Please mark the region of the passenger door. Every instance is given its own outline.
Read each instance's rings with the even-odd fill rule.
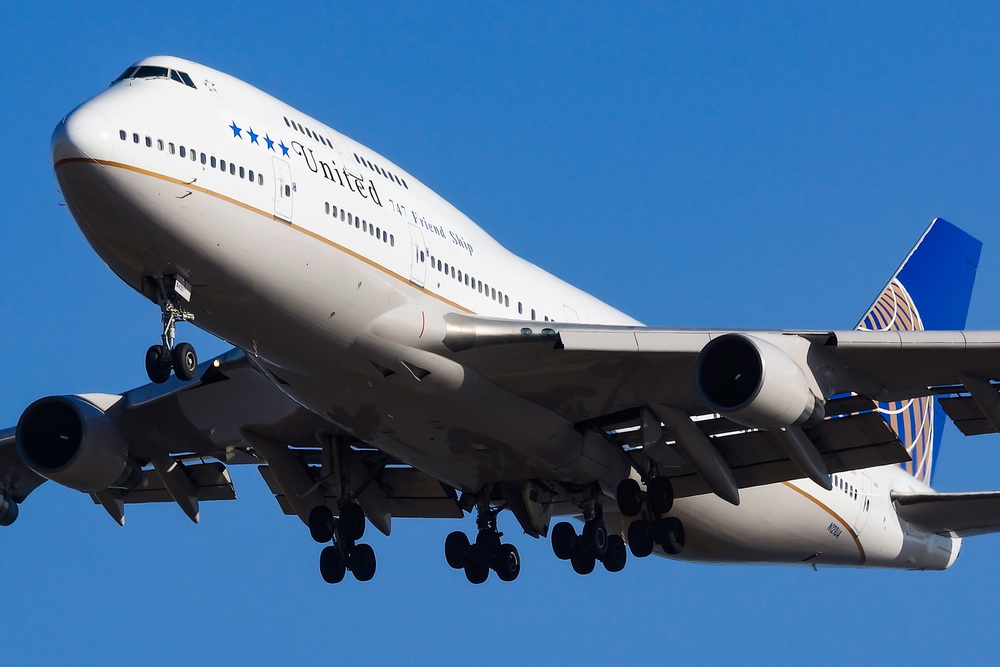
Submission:
[[[292,219],[292,210],[294,187],[291,176],[290,164],[279,158],[272,158],[274,170],[275,189],[274,206],[274,218],[290,223]]]

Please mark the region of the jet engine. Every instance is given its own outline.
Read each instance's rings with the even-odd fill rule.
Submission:
[[[824,417],[823,401],[815,395],[801,366],[782,349],[761,337],[738,333],[731,333],[715,338],[704,347],[696,362],[695,377],[696,387],[702,398],[712,409],[733,421],[752,428],[771,430],[816,423]]]
[[[19,456],[36,473],[50,480],[83,492],[96,492],[110,487],[129,488],[135,485],[141,476],[141,469],[129,458],[127,441],[115,424],[102,410],[77,395],[40,398],[24,411],[17,424],[15,442]]]

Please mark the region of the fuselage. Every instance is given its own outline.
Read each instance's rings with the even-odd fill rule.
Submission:
[[[552,412],[509,392],[432,350],[429,343],[445,315],[455,312],[524,321],[638,325],[636,320],[507,251],[480,227],[390,160],[242,81],[186,60],[157,56],[137,63],[137,69],[73,111],[58,125],[53,138],[53,161],[67,204],[91,245],[126,284],[149,297],[149,278],[180,274],[194,287],[190,305],[197,326],[253,354],[283,392],[351,434],[461,490],[475,492],[488,483],[547,478],[581,484],[597,481],[609,492],[630,471],[619,453]],[[919,533],[896,516],[889,493],[894,489],[920,490],[921,484],[896,466],[841,474],[830,492],[805,479],[743,490],[739,508],[710,495],[678,499],[673,511],[686,525],[688,540],[682,559],[881,566],[926,569],[947,568],[957,556],[960,540]]]

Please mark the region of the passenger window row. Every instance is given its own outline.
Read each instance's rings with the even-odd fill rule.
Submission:
[[[510,307],[510,297],[494,287],[491,288],[488,284],[478,280],[467,272],[464,272],[453,265],[422,251],[419,254],[419,261],[428,263],[430,268],[438,271],[492,300],[508,308]],[[518,314],[524,314],[523,302],[518,301],[517,306]],[[530,309],[531,320],[536,320],[536,309]],[[552,321],[548,316],[544,316],[544,321]]]
[[[398,184],[408,189],[408,186],[405,180],[386,170],[355,153],[353,154],[358,163],[381,175],[385,178]]]
[[[189,159],[193,162],[199,162],[203,165],[255,183],[264,186],[264,177],[262,173],[237,165],[233,162],[210,155],[182,145],[177,146],[172,142],[165,142],[161,139],[155,139],[155,146],[160,151],[165,151],[171,155],[177,155],[181,158]],[[148,134],[143,138],[137,133],[131,133],[133,143],[137,144],[144,143],[147,148],[153,148],[154,140]],[[120,130],[119,134],[121,141],[127,141],[129,134],[124,130]]]
[[[334,149],[332,142],[329,139],[300,124],[283,116],[283,120],[287,126],[298,131],[303,134],[328,147]]]
[[[365,220],[341,208],[326,202],[325,207],[326,214],[345,222],[350,226],[362,231],[377,239],[394,247],[395,243],[394,235],[382,230],[374,224],[370,224]]]

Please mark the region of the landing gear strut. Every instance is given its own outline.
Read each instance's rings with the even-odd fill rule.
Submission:
[[[357,543],[364,535],[366,524],[364,513],[360,506],[350,502],[341,508],[339,517],[334,517],[332,510],[326,504],[314,507],[309,516],[309,531],[314,540],[322,544],[332,540],[333,544],[324,548],[320,557],[320,572],[325,582],[333,584],[341,582],[349,570],[358,581],[370,581],[376,572],[376,559],[374,551],[370,545]]]
[[[515,580],[519,574],[521,565],[519,553],[515,546],[501,541],[503,534],[497,528],[496,518],[499,511],[491,507],[488,501],[482,500],[477,503],[477,524],[479,529],[475,542],[471,542],[466,534],[460,531],[451,532],[445,540],[445,557],[451,568],[464,570],[466,577],[471,584],[482,584],[487,580],[491,569],[501,581],[510,582]]]
[[[198,362],[196,352],[191,344],[183,342],[175,345],[175,323],[194,320],[194,315],[183,308],[183,301],[187,301],[190,295],[190,286],[179,276],[155,278],[155,287],[161,312],[162,332],[161,336],[162,344],[152,346],[146,351],[145,366],[148,377],[153,383],[162,384],[170,378],[171,369],[181,381],[189,381],[195,377]]]

